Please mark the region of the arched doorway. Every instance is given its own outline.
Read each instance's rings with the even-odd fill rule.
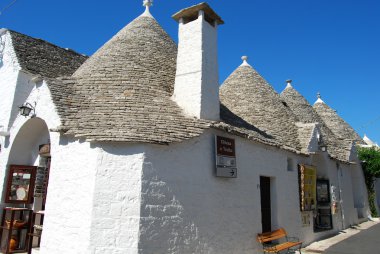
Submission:
[[[9,203],[11,207],[21,207],[26,208],[33,214],[24,218],[33,224],[37,224],[36,228],[42,228],[43,220],[43,212],[45,207],[51,158],[50,153],[50,136],[48,128],[44,120],[36,117],[26,121],[17,133],[12,143],[7,165],[8,165],[4,183],[2,203]],[[34,245],[39,245],[40,236],[34,239]],[[26,237],[18,237],[19,242]],[[31,245],[25,243],[25,247]],[[30,232],[37,232],[35,230]],[[33,238],[28,238],[32,240]]]
[[[51,158],[50,155],[50,136],[48,128],[45,122],[40,118],[35,117],[30,119],[22,126],[18,132],[12,145],[8,161],[8,171],[6,175],[8,175],[11,165],[37,166],[36,179],[33,197],[34,197],[32,209],[37,210],[43,210],[46,200],[47,184]]]

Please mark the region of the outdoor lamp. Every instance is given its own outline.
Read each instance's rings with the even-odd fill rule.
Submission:
[[[35,106],[34,108],[30,103],[27,102],[25,103],[21,106],[19,107],[19,111],[21,115],[26,117],[30,115],[32,111],[36,111],[35,110]],[[34,112],[33,113],[32,117],[34,117]]]
[[[319,145],[319,147],[322,152],[326,152],[327,150],[327,146],[323,144]]]

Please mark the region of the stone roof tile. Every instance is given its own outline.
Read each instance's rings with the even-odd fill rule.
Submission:
[[[247,124],[251,125],[265,133],[267,137],[275,140],[286,147],[300,151],[301,149],[298,139],[298,131],[295,123],[297,119],[293,114],[282,102],[279,96],[269,84],[249,65],[242,65],[235,70],[226,80],[220,88],[220,97],[221,103],[235,115],[246,122]],[[228,122],[229,118],[223,120]]]
[[[176,45],[153,18],[148,16],[140,16],[124,28],[91,57],[70,77],[63,78],[58,81],[52,81],[51,89],[59,113],[63,120],[62,128],[67,134],[85,138],[91,141],[141,142],[163,144],[185,140],[200,135],[205,128],[209,128],[210,122],[185,117],[175,102],[170,99],[174,84],[176,61]]]
[[[11,36],[14,49],[20,65],[22,69],[33,74],[39,75],[43,77],[52,78],[68,75],[72,75],[77,68],[88,58],[69,49],[64,49],[43,40],[34,38],[14,31],[8,30]]]
[[[322,102],[318,102],[313,105],[313,107],[321,118],[336,136],[343,140],[347,142],[353,142],[356,144],[365,144],[361,137],[357,133],[351,126],[338,115],[336,111],[329,107],[326,103]]]
[[[291,86],[289,86],[279,95],[282,99],[288,106],[293,112],[300,122],[305,123],[317,123],[321,132],[322,142],[326,144],[329,155],[332,157],[342,161],[348,161],[349,153],[347,143],[343,140],[338,137],[331,131],[323,120],[305,98],[295,89]],[[305,146],[306,143],[303,142]]]

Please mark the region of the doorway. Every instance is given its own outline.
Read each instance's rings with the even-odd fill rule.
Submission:
[[[262,232],[270,232],[271,230],[272,220],[271,201],[271,188],[270,181],[271,183],[270,177],[260,176],[260,187],[261,207],[262,228]]]

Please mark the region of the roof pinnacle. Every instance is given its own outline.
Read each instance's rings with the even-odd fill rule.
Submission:
[[[291,86],[292,81],[293,80],[289,79],[287,80],[286,81],[287,85],[286,88],[292,88],[292,84]]]
[[[318,98],[316,102],[314,103],[323,103],[325,102],[321,99],[321,95],[319,91],[317,94],[317,98]]]
[[[143,6],[145,6],[146,7],[145,12],[140,16],[144,16],[153,17],[150,12],[150,8],[153,4],[153,0],[143,0]]]
[[[242,56],[241,58],[243,61],[244,62],[240,65],[243,66],[250,66],[250,64],[246,61],[248,60],[248,56]]]

